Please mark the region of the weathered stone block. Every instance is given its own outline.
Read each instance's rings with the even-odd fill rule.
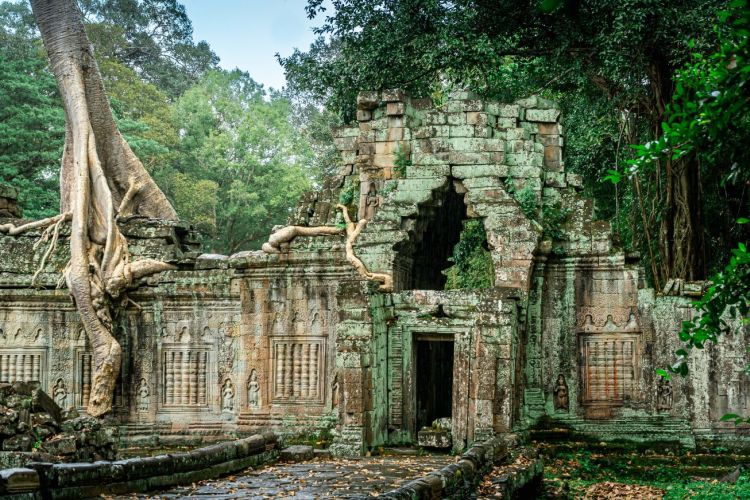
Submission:
[[[26,492],[32,492],[38,490],[40,486],[39,476],[36,470],[25,468],[13,468],[9,469],[0,470],[0,493],[7,494],[20,494]]]
[[[406,98],[406,94],[402,90],[398,89],[391,89],[387,90],[382,90],[382,100],[388,103],[396,101],[404,101]]]
[[[387,123],[389,128],[400,128],[404,127],[404,120],[403,116],[388,116]]]
[[[380,97],[378,92],[360,92],[357,97],[357,105],[358,109],[369,110],[377,107],[380,101]]]
[[[334,138],[334,144],[338,150],[354,150],[356,147],[356,137],[341,137],[337,138]]]
[[[386,113],[389,116],[400,116],[404,114],[405,107],[403,102],[387,102]]]
[[[443,125],[447,124],[447,117],[445,113],[439,112],[432,112],[427,114],[426,118],[426,122],[431,125]]]
[[[514,119],[519,117],[520,110],[519,106],[515,104],[511,105],[491,102],[487,102],[484,107],[487,112],[498,116],[504,118],[512,118]]]
[[[560,129],[561,129],[561,125],[554,123],[539,123],[537,124],[540,135],[557,135],[562,133]]]
[[[492,115],[485,112],[473,111],[471,112],[467,112],[466,118],[469,125],[492,126],[496,123],[496,118]]]
[[[474,165],[491,163],[489,153],[480,153],[460,152],[454,151],[449,153],[449,163],[456,165]]]
[[[292,462],[300,462],[310,460],[314,458],[314,450],[312,446],[302,445],[293,445],[281,450],[279,457],[281,461]]]
[[[418,433],[418,445],[422,447],[429,448],[449,449],[452,448],[453,444],[450,430],[438,430],[427,427],[422,429]]]
[[[448,112],[475,112],[482,111],[483,107],[483,102],[478,99],[464,99],[460,100],[452,100],[448,101],[445,107]]]
[[[395,128],[388,128],[386,135],[386,141],[400,141],[410,139],[410,129],[401,127],[397,127]]]
[[[527,109],[525,112],[525,120],[535,122],[555,123],[560,115],[560,111],[556,109]]]
[[[465,125],[467,124],[466,117],[466,113],[460,112],[456,112],[454,113],[449,113],[445,115],[447,120],[448,125],[456,126]]]
[[[491,164],[489,165],[457,165],[451,168],[452,176],[461,179],[476,177],[486,177],[491,176],[504,177],[508,177],[508,168],[506,165],[498,164]]]
[[[215,254],[201,254],[196,260],[195,269],[227,269],[229,262],[229,257],[225,255]]]
[[[564,188],[566,185],[565,178],[565,174],[557,172],[547,172],[545,176],[545,185],[557,188]]]
[[[475,127],[472,125],[459,125],[455,126],[451,126],[449,130],[449,137],[457,137],[464,138],[473,137],[475,132]]]
[[[566,173],[566,180],[567,184],[573,187],[577,188],[581,188],[583,185],[582,177],[578,174],[570,173]]]
[[[76,453],[76,440],[75,436],[67,435],[62,435],[54,438],[43,443],[43,450],[54,455],[70,455]]]

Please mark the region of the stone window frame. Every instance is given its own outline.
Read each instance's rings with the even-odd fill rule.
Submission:
[[[40,355],[40,381],[41,387],[47,387],[49,375],[48,370],[48,360],[49,348],[45,346],[5,346],[0,349],[0,355],[17,355],[36,354]]]
[[[326,403],[326,385],[327,375],[326,371],[327,343],[327,337],[323,336],[293,335],[274,335],[269,338],[269,364],[270,366],[269,375],[266,379],[266,384],[269,397],[269,404],[276,406],[297,406],[301,404],[307,405],[324,406]],[[290,396],[289,398],[280,398],[275,395],[276,373],[276,345],[290,342],[316,344],[319,346],[318,363],[318,379],[317,387],[318,393],[317,397]]]
[[[216,400],[217,389],[215,385],[219,384],[217,369],[217,346],[211,342],[165,342],[159,346],[157,354],[158,365],[157,376],[158,383],[154,386],[156,390],[152,395],[157,405],[157,414],[166,414],[191,412],[210,413],[221,413],[221,402]],[[186,352],[184,351],[201,352],[206,352],[206,404],[166,404],[164,399],[166,395],[166,377],[165,372],[166,368],[165,357],[169,352]]]
[[[577,336],[579,365],[579,375],[580,385],[579,400],[582,407],[602,407],[615,408],[625,406],[637,401],[641,374],[640,359],[642,355],[643,342],[641,332],[579,332]],[[584,347],[587,339],[597,339],[609,341],[626,340],[632,340],[633,348],[631,353],[633,376],[631,388],[630,398],[586,399],[587,378],[585,373],[589,364],[584,352]]]

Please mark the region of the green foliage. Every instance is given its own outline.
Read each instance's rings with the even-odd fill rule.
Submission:
[[[170,199],[182,217],[194,223],[205,235],[206,250],[231,253],[241,248],[258,248],[273,224],[284,223],[301,192],[313,184],[322,185],[323,175],[334,173],[338,165],[338,156],[331,137],[330,126],[340,123],[334,115],[306,102],[293,106],[290,99],[279,93],[267,93],[244,72],[213,71],[218,60],[206,43],[193,43],[191,24],[182,5],[175,0],[79,0],[118,127],[138,157]],[[26,216],[39,217],[57,214],[59,202],[58,173],[64,137],[64,116],[55,81],[48,69],[32,14],[27,3],[0,2],[0,181],[18,188]]]
[[[56,214],[59,210],[59,193],[58,174],[64,139],[64,114],[60,104],[55,79],[46,69],[46,60],[31,41],[29,32],[24,21],[26,13],[20,6],[4,3],[0,7],[0,22],[5,22],[0,27],[0,182],[16,187],[20,193],[20,202],[26,217],[39,218]]]
[[[401,178],[405,178],[407,174],[407,168],[412,165],[410,153],[407,149],[403,148],[400,143],[394,153],[395,158],[394,163],[394,172]]]
[[[732,257],[723,271],[713,276],[709,287],[701,299],[692,303],[697,313],[691,320],[683,322],[678,336],[685,346],[676,351],[677,359],[669,368],[669,372],[687,375],[688,371],[687,359],[689,350],[694,348],[703,349],[707,342],[717,343],[720,335],[732,333],[732,322],[739,321],[750,325],[750,252],[745,244],[741,243],[732,252]],[[721,420],[733,420],[738,423],[750,421],[729,413]],[[659,370],[658,374],[668,379],[668,374],[663,370]],[[745,370],[750,374],[750,366]]]
[[[358,187],[354,183],[347,180],[346,184],[339,194],[339,203],[343,205],[348,206],[354,202],[355,198],[355,194],[358,193]]]
[[[115,60],[135,71],[147,82],[155,85],[172,98],[177,98],[209,71],[217,68],[218,59],[206,42],[194,42],[192,36],[192,24],[186,13],[184,6],[176,0],[78,0],[87,23],[87,33],[95,48],[97,61]]]
[[[197,85],[188,90],[173,107],[174,125],[179,130],[178,159],[175,170],[194,180],[210,181],[203,184],[203,207],[196,207],[195,193],[165,187],[173,198],[178,212],[200,214],[207,234],[206,244],[211,251],[233,253],[242,248],[258,248],[268,235],[268,228],[285,221],[300,194],[310,187],[313,177],[314,153],[305,138],[296,133],[292,120],[293,109],[289,100],[276,93],[267,93],[245,73],[236,70],[231,72],[211,72]]]
[[[567,220],[571,210],[569,207],[565,207],[559,202],[551,204],[546,204],[542,206],[541,223],[544,232],[544,236],[553,240],[560,241],[567,239],[567,237],[563,230],[563,226]]]
[[[733,1],[730,9],[719,13],[719,23],[715,29],[719,44],[719,49],[706,54],[699,51],[695,40],[690,41],[691,59],[677,73],[673,101],[666,107],[664,120],[660,124],[662,135],[656,140],[633,146],[635,157],[628,162],[628,174],[641,176],[651,171],[660,163],[696,156],[700,160],[704,191],[707,195],[704,217],[712,221],[708,250],[712,256],[713,269],[719,270],[737,242],[747,241],[750,236],[749,229],[734,222],[738,214],[745,213],[750,209],[745,193],[750,177],[750,151],[745,145],[750,129],[750,46],[748,39],[750,27],[750,10],[746,0]],[[608,176],[609,180],[616,182],[622,179],[623,174]]]
[[[673,99],[666,109],[661,138],[633,147],[636,156],[628,162],[630,176],[642,176],[661,162],[675,161],[692,154],[700,158],[703,166],[703,175],[726,191],[739,187],[743,192],[750,179],[750,157],[745,142],[750,133],[750,44],[750,10],[746,0],[736,0],[731,5],[731,9],[718,14],[722,23],[717,28],[719,50],[707,55],[693,49],[692,58],[677,74]],[[731,250],[728,264],[711,278],[711,284],[701,299],[693,303],[697,313],[692,320],[683,322],[679,337],[685,346],[676,351],[677,359],[667,370],[656,370],[661,377],[669,378],[669,372],[687,376],[689,351],[694,348],[703,349],[708,342],[717,342],[720,336],[731,332],[732,322],[746,322],[750,312],[750,255],[747,250],[748,226],[748,218],[730,219],[725,207],[716,219],[726,221],[723,231],[730,233],[716,243],[726,245],[728,241],[741,240]],[[622,182],[626,174],[611,170],[606,178],[614,183]],[[729,213],[747,210],[747,200],[730,207]],[[730,413],[725,418],[739,423],[748,420]],[[694,49],[697,44],[693,40],[689,46]]]
[[[525,185],[522,189],[517,190],[516,187],[511,178],[507,178],[505,184],[506,190],[518,203],[521,209],[527,218],[534,219],[538,218],[538,208],[536,192],[529,185]]]
[[[631,485],[635,484],[655,487],[663,490],[665,499],[707,498],[722,499],[748,498],[750,494],[750,478],[746,473],[742,473],[735,484],[719,482],[712,477],[729,472],[746,457],[726,454],[726,450],[714,450],[711,456],[703,455],[700,463],[693,460],[690,452],[663,450],[638,451],[625,449],[617,450],[595,446],[590,449],[584,447],[574,451],[557,451],[554,444],[542,452],[545,463],[544,482],[546,491],[555,498],[554,491],[563,492],[563,498],[583,498],[591,485],[606,482],[612,485],[611,498],[619,498],[629,494],[626,489],[616,485]],[[715,463],[722,464],[724,468],[716,470]],[[574,443],[579,446],[583,443]]]
[[[446,290],[457,289],[483,289],[492,287],[494,282],[494,268],[491,255],[487,248],[487,239],[483,221],[478,219],[473,219],[465,222],[459,241],[455,247],[450,261],[455,264],[444,272],[447,278],[445,288]]]

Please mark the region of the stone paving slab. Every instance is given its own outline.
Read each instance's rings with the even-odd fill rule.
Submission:
[[[175,498],[248,499],[288,498],[299,499],[321,499],[328,498],[347,499],[374,496],[399,486],[416,477],[441,468],[456,461],[456,457],[448,455],[428,455],[424,456],[392,456],[355,459],[315,459],[309,462],[290,464],[279,463],[215,480],[204,481],[193,485],[179,487],[149,495],[125,496],[115,498],[168,499]]]

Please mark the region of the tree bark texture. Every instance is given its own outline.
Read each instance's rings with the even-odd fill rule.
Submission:
[[[75,0],[31,0],[32,9],[50,59],[51,67],[59,85],[66,117],[66,138],[60,175],[61,193],[61,213],[71,213],[71,258],[65,277],[93,351],[94,365],[91,395],[87,412],[97,417],[111,410],[114,387],[121,366],[121,347],[112,335],[112,310],[123,291],[140,277],[171,268],[168,264],[152,260],[130,261],[126,240],[119,230],[115,219],[120,215],[138,214],[149,217],[176,219],[177,215],[169,202],[124,140],[115,123],[91,46],[85,32],[81,14]]]
[[[665,199],[666,205],[660,226],[660,253],[665,274],[662,279],[663,284],[670,278],[679,278],[687,280],[697,280],[706,278],[705,251],[705,240],[702,216],[702,208],[700,174],[700,165],[695,155],[690,155],[675,160],[665,159]],[[651,84],[655,102],[655,137],[662,135],[661,123],[665,115],[667,103],[671,102],[673,93],[673,72],[665,62],[651,66]]]

